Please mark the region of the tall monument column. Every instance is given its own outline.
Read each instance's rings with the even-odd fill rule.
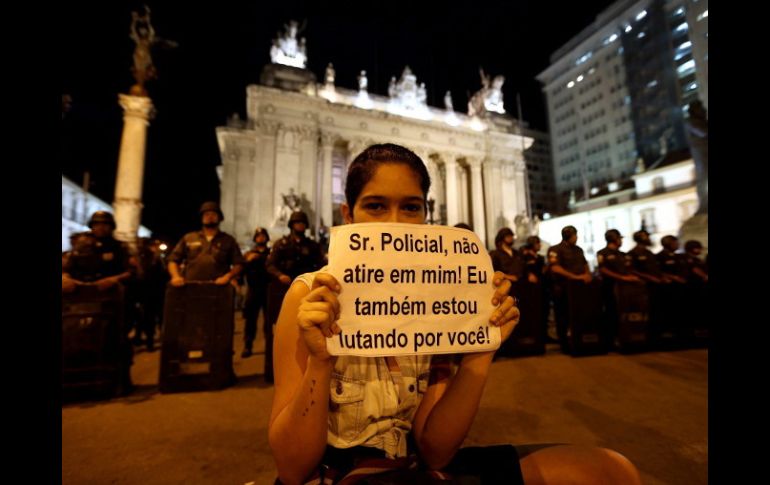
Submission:
[[[113,206],[116,223],[115,238],[128,243],[134,249],[141,218],[143,178],[147,128],[153,109],[153,105],[145,87],[145,82],[157,78],[157,71],[152,61],[151,48],[159,42],[169,47],[177,47],[175,42],[158,38],[151,23],[149,7],[145,6],[143,15],[133,11],[130,37],[135,43],[132,72],[136,82],[129,90],[129,95],[119,94],[119,103],[124,111],[124,126],[121,141]]]
[[[479,236],[486,247],[487,243],[485,214],[484,205],[484,193],[482,177],[482,163],[480,159],[468,157],[467,159],[470,166],[471,174],[471,182],[473,202],[473,224],[474,232]]]
[[[147,129],[153,108],[152,100],[148,97],[119,94],[119,103],[124,111],[124,124],[119,155],[118,168],[113,205],[116,222],[115,238],[125,242],[132,243],[136,240],[141,218],[144,163]]]

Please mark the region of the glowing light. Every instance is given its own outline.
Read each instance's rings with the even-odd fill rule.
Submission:
[[[568,89],[573,87],[575,84],[575,82],[574,81],[570,81],[567,85],[567,87]]]
[[[584,78],[584,76],[583,75],[579,75],[577,78],[577,82],[581,82]]]
[[[647,13],[646,10],[644,10],[638,14],[635,18],[638,22],[639,21],[646,17]]]

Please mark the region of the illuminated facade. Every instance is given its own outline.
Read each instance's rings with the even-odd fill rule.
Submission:
[[[643,227],[650,233],[653,245],[650,249],[656,253],[661,250],[660,239],[666,235],[678,235],[682,224],[694,214],[698,207],[698,199],[695,186],[694,161],[690,158],[680,159],[673,153],[658,165],[633,176],[627,184],[610,183],[608,188],[595,193],[587,200],[576,202],[573,214],[541,221],[538,233],[545,245],[554,245],[561,242],[561,230],[564,226],[571,225],[578,229],[578,244],[583,250],[592,268],[596,267],[596,253],[605,246],[604,233],[609,229],[618,229],[624,237],[621,250],[625,252],[636,246],[631,235]]]
[[[429,199],[434,201],[433,222],[452,225],[461,222],[470,223],[484,242],[492,241],[499,227],[511,224],[516,215],[527,210],[526,183],[527,171],[522,152],[532,145],[533,138],[518,135],[514,120],[494,112],[502,107],[501,76],[487,83],[474,99],[479,101],[480,116],[470,116],[454,111],[449,93],[443,109],[427,106],[426,85],[407,66],[398,79],[393,76],[386,96],[368,92],[368,81],[364,70],[358,77],[358,90],[336,86],[333,65],[328,66],[322,83],[316,83],[314,74],[297,66],[272,63],[264,68],[260,85],[247,86],[247,120],[234,120],[216,130],[223,164],[218,167],[221,191],[221,205],[225,215],[222,229],[233,235],[243,247],[248,247],[255,227],[264,225],[274,238],[287,233],[286,219],[292,209],[301,208],[309,214],[312,233],[342,222],[338,207],[344,200],[344,180],[347,167],[354,157],[370,144],[390,142],[406,146],[419,155],[426,164],[432,180]]]

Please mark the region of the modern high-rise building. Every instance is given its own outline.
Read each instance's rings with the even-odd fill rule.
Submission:
[[[588,197],[592,188],[627,179],[635,172],[640,157],[648,167],[670,152],[688,147],[685,125],[688,104],[698,98],[708,107],[708,0],[619,0],[597,16],[596,20],[551,56],[551,65],[537,76],[546,95],[550,128],[554,174],[559,210],[565,210],[571,191],[581,200]]]
[[[550,136],[546,133],[524,127],[522,131],[523,136],[534,139],[532,144],[524,153],[528,177],[528,186],[531,215],[536,215],[542,220],[544,213],[553,213],[558,209],[554,180]]]

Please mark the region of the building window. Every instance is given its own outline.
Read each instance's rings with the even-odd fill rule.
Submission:
[[[652,181],[653,189],[653,193],[657,194],[660,193],[665,192],[664,180],[663,177],[657,176],[659,177],[655,177]]]
[[[643,227],[651,234],[656,233],[657,229],[655,219],[655,211],[654,207],[649,209],[645,209],[640,212]]]

